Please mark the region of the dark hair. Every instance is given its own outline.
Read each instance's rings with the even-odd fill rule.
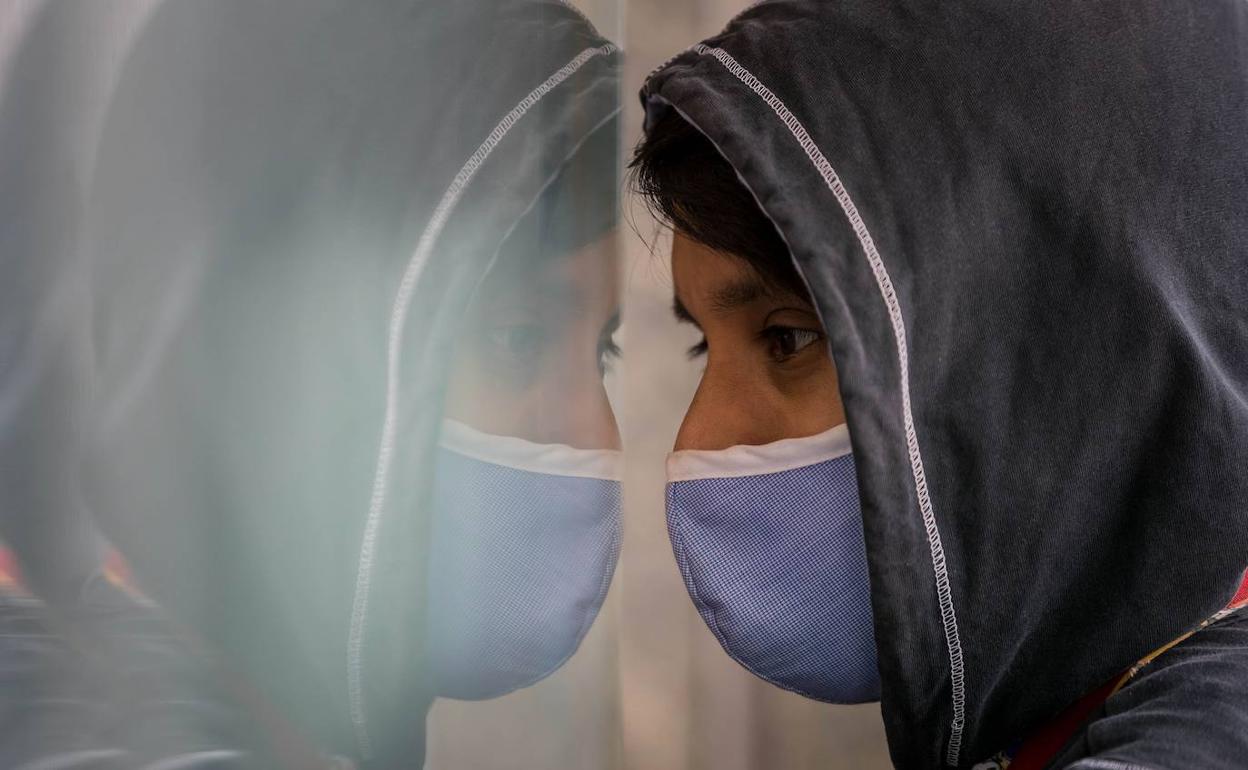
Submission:
[[[774,286],[808,298],[808,291],[790,255],[788,247],[771,221],[763,212],[732,166],[705,135],[674,110],[668,110],[653,125],[636,147],[629,167],[634,191],[640,194],[655,217],[690,239],[717,251],[743,260]]]

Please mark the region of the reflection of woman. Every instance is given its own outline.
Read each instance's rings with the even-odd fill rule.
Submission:
[[[619,436],[603,380],[619,351],[613,337],[619,322],[613,227],[617,210],[618,181],[615,172],[618,135],[613,121],[592,134],[505,239],[496,262],[477,287],[455,342],[429,512],[427,656],[436,695],[474,700],[496,697],[537,682],[562,665],[576,650],[602,607],[619,553],[621,533]]]
[[[881,701],[892,756],[898,767],[1208,767],[1239,768],[1248,749],[1248,623],[1241,584],[1248,559],[1248,266],[1248,125],[1244,5],[1161,2],[1019,5],[777,1],[747,9],[720,35],[685,52],[652,74],[643,88],[647,130],[633,161],[640,190],[673,229],[675,315],[701,329],[706,368],[668,464],[668,525],[678,563],[696,607],[728,653],[759,676],[806,696],[834,702]]]
[[[608,257],[591,247],[612,226],[614,198],[580,198],[595,232],[533,231],[566,184],[585,191],[567,171],[610,179],[615,170],[616,52],[568,5],[540,0],[417,2],[135,0],[145,13],[118,65],[90,150],[64,149],[28,107],[79,87],[70,70],[42,66],[45,52],[93,29],[69,3],[34,20],[29,44],[11,60],[21,83],[49,83],[5,93],[6,160],[32,144],[53,160],[93,158],[81,180],[32,204],[44,216],[22,224],[76,234],[82,249],[4,250],[20,266],[45,265],[48,323],[38,328],[68,337],[36,340],[16,370],[84,352],[89,383],[66,377],[63,404],[37,394],[40,411],[74,427],[73,441],[33,470],[66,485],[132,565],[136,580],[160,610],[117,597],[50,608],[22,604],[30,633],[76,643],[0,647],[14,686],[6,686],[0,765],[110,761],[119,766],[310,766],[309,759],[336,754],[376,768],[420,766],[425,709],[439,692],[426,642],[431,500],[435,495],[444,402],[458,420],[475,426],[482,415],[446,394],[458,350],[476,331],[473,295],[492,265],[504,273],[543,251],[549,263],[587,261],[587,274],[611,269]],[[578,422],[592,442],[520,432],[521,439],[610,451],[614,427],[600,395],[599,336],[614,310],[598,300],[576,323],[591,323],[586,401],[603,407]],[[67,304],[58,276],[82,279],[89,302]],[[580,637],[570,634],[538,664],[556,662]],[[595,598],[613,551],[600,548]],[[60,179],[32,163],[14,166],[36,178]],[[81,324],[56,314],[66,305],[85,310]],[[538,634],[565,627],[534,622],[524,630]],[[596,606],[576,606],[579,630]],[[612,152],[586,155],[601,135]],[[511,429],[497,421],[477,425],[484,432]],[[212,657],[188,652],[193,636]],[[603,294],[588,276],[582,293]],[[23,233],[22,246],[45,242]]]

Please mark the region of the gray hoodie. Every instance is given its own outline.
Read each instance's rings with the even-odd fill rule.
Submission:
[[[753,5],[717,35],[675,57],[651,75],[640,93],[649,121],[674,108],[718,146],[788,244],[826,326],[853,442],[865,523],[885,722],[893,761],[901,768],[969,767],[1026,738],[1072,703],[1228,604],[1248,564],[1248,4],[1239,1],[987,2],[774,0]],[[1233,615],[1156,660],[1107,703],[1058,766],[1238,768],[1248,755],[1248,627]]]

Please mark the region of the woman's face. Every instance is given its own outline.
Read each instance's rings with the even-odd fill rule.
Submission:
[[[673,239],[674,312],[679,320],[696,325],[704,339],[689,352],[705,359],[705,369],[698,388],[680,428],[674,449],[721,449],[740,444],[757,445],[820,433],[845,422],[836,371],[828,352],[823,327],[808,299],[770,285],[745,260],[717,252],[676,232]]]

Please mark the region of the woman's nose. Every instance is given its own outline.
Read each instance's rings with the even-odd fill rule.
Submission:
[[[751,445],[765,444],[783,437],[780,416],[773,413],[772,400],[764,388],[731,372],[709,364],[681,424],[674,447],[677,451],[687,449],[714,450],[742,444]]]

